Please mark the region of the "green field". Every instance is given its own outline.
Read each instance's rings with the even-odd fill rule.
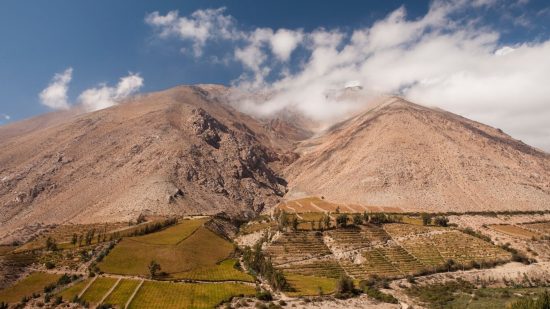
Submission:
[[[120,281],[120,282],[110,295],[109,295],[105,301],[105,303],[117,306],[122,309],[136,288],[139,284],[139,281],[135,280],[127,280],[125,279]]]
[[[218,264],[211,266],[201,267],[194,269],[190,271],[179,273],[173,273],[171,277],[178,279],[185,279],[207,281],[229,281],[234,280],[239,281],[254,282],[254,278],[250,275],[239,270],[235,268],[237,261],[234,259],[228,259],[223,261]]]
[[[231,297],[239,295],[246,295],[250,296],[255,294],[255,288],[249,285],[228,283],[216,284],[205,284],[177,283],[153,281],[146,281],[142,286],[131,303],[129,307],[134,309],[145,308],[187,308],[191,309],[208,308],[213,308],[222,302],[230,299]]]
[[[306,276],[294,274],[290,274],[286,273],[285,276],[290,285],[295,291],[284,293],[291,297],[304,296],[312,296],[321,294],[330,294],[335,292],[337,283],[338,280],[333,278],[318,277],[312,276]]]
[[[34,272],[29,275],[12,286],[0,291],[0,301],[4,302],[9,303],[19,302],[24,296],[30,296],[34,293],[43,293],[43,288],[47,285],[57,282],[61,275],[56,274],[52,274],[39,272]]]
[[[97,304],[102,298],[113,286],[117,280],[116,278],[102,277],[98,277],[92,284],[81,297],[83,300],[91,304]]]

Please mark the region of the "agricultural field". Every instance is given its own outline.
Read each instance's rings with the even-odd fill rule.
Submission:
[[[98,305],[101,300],[106,293],[111,289],[117,281],[117,278],[105,277],[99,277],[94,281],[82,295],[81,299],[85,301],[91,305]]]
[[[542,236],[541,234],[537,233],[531,231],[515,225],[502,224],[499,224],[495,225],[491,225],[488,227],[496,231],[510,236],[515,237],[526,239],[530,239],[534,237],[538,237]]]
[[[30,296],[34,293],[43,293],[44,287],[48,285],[56,282],[61,276],[57,274],[52,274],[40,272],[34,272],[29,275],[6,289],[0,290],[0,302],[4,302],[9,303],[18,302],[25,296]]]
[[[119,283],[109,296],[105,299],[105,303],[113,305],[119,308],[123,308],[139,284],[139,281],[133,280],[123,279]]]
[[[298,261],[315,257],[318,257],[331,254],[331,252],[324,242],[321,234],[310,231],[304,231],[300,232],[292,232],[284,233],[281,237],[274,241],[268,246],[267,251],[273,258],[273,262],[275,265]]]
[[[353,278],[361,280],[373,275],[389,278],[396,278],[440,270],[450,260],[467,268],[472,262],[481,263],[507,262],[512,258],[510,253],[486,241],[450,228],[398,223],[391,223],[382,227],[370,224],[319,231],[308,231],[286,232],[269,244],[265,251],[270,255],[275,266],[287,273],[327,278],[337,278],[342,269]]]
[[[238,281],[253,282],[256,280],[252,276],[236,268],[239,262],[235,259],[227,259],[215,265],[196,268],[186,272],[170,274],[173,279],[183,279],[205,281]]]
[[[521,227],[535,232],[543,235],[548,236],[550,235],[550,222],[537,222],[535,223],[527,223],[521,224]]]
[[[335,213],[337,210],[342,213],[353,213],[374,212],[399,213],[403,212],[402,208],[394,207],[375,206],[352,204],[341,204],[330,202],[318,197],[308,197],[280,203],[277,207],[279,209],[284,210],[290,213],[298,213],[300,214],[312,212],[317,212],[324,213],[328,212]]]
[[[98,266],[103,272],[116,274],[145,276],[149,275],[148,265],[153,259],[159,263],[162,271],[169,274],[186,272],[201,267],[215,266],[219,262],[228,258],[235,250],[234,245],[203,226],[192,221],[184,221],[178,225],[160,232],[138,237],[128,237],[123,239]],[[184,239],[181,235],[188,236]]]
[[[70,300],[74,299],[74,297],[79,295],[82,290],[87,286],[92,279],[93,278],[89,278],[75,283],[69,286],[63,290],[56,294],[60,296],[65,300]]]
[[[255,287],[250,285],[231,283],[209,284],[177,283],[153,281],[145,281],[128,307],[133,309],[148,308],[157,308],[161,309],[168,308],[179,308],[200,309],[213,308],[217,305],[234,297],[239,295],[250,296],[255,294]]]
[[[324,294],[331,294],[335,292],[337,283],[337,279],[332,278],[309,276],[305,275],[291,274],[287,274],[286,278],[290,285],[295,291],[287,292],[285,294],[292,297],[303,296],[316,296]]]

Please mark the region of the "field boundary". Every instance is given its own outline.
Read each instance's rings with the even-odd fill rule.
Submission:
[[[124,307],[124,309],[127,309],[143,284],[145,280],[142,279],[132,294],[129,298]]]
[[[98,305],[103,304],[103,303],[114,290],[119,284],[122,279],[122,277],[120,277],[115,283],[106,293],[101,299],[98,303]]]
[[[83,295],[98,277],[99,276],[95,276],[94,279],[91,280],[83,289],[78,295],[78,296],[76,297],[81,298]]]

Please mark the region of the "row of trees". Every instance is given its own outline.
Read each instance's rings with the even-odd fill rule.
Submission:
[[[251,271],[261,276],[276,290],[289,290],[290,287],[284,276],[282,272],[274,267],[270,258],[265,255],[262,251],[262,241],[256,243],[252,249],[250,247],[246,247],[242,255],[244,265]]]

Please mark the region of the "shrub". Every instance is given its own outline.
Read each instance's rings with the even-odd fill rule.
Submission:
[[[364,291],[368,296],[376,300],[387,303],[397,304],[399,302],[398,301],[394,296],[390,294],[384,293],[377,289],[369,287],[367,287]]]
[[[346,227],[348,222],[348,215],[346,214],[339,214],[336,219],[336,225],[342,227]]]
[[[356,293],[354,283],[352,279],[348,276],[346,275],[342,275],[339,279],[337,283],[336,292],[336,297],[339,298],[347,298],[351,297]]]
[[[44,263],[46,269],[52,269],[56,266],[55,265],[53,262],[49,261],[47,261],[46,263],[45,261],[45,265]]]
[[[271,301],[273,299],[272,294],[268,291],[263,290],[261,291],[257,291],[256,296],[257,299],[264,301]]]
[[[443,216],[439,216],[434,219],[434,223],[439,226],[446,227],[448,226],[449,220],[447,217]]]

